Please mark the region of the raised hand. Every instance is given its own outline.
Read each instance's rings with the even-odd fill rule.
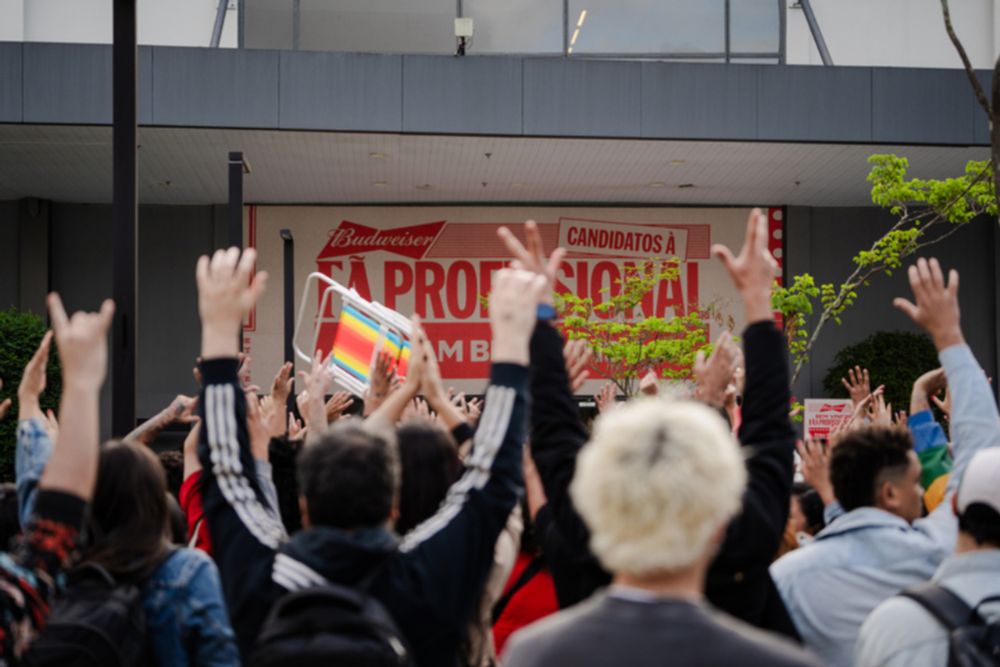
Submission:
[[[951,405],[951,395],[949,390],[945,388],[944,396],[943,400],[936,395],[931,395],[931,399],[943,414],[945,419],[950,421]]]
[[[587,368],[593,355],[592,349],[585,339],[569,340],[565,345],[563,351],[564,360],[570,384],[571,393],[578,394],[584,385],[589,376]]]
[[[915,265],[908,267],[908,278],[917,304],[915,304],[904,298],[894,298],[893,305],[899,309],[930,334],[939,351],[951,346],[965,343],[961,328],[958,296],[959,282],[959,273],[952,268],[946,282],[938,260],[934,258],[927,260],[921,257]]]
[[[489,306],[491,328],[493,336],[492,347],[493,363],[512,363],[527,366],[529,362],[528,344],[536,322],[537,306],[550,291],[547,277],[543,274],[514,269],[500,269],[495,276]]]
[[[348,409],[354,404],[354,400],[350,393],[346,391],[339,391],[334,393],[325,405],[326,419],[329,425],[339,420]]]
[[[293,413],[289,412],[288,415],[287,438],[290,442],[296,442],[304,440],[307,434],[307,430],[303,425],[301,421],[295,418]]]
[[[203,359],[236,358],[239,352],[238,336],[243,319],[255,304],[264,290],[267,278],[266,272],[259,272],[251,277],[256,255],[255,249],[247,249],[240,255],[240,249],[234,247],[224,251],[219,249],[212,257],[202,256],[198,262],[196,272],[199,300],[199,311],[202,322],[202,355]]]
[[[259,461],[268,461],[270,437],[269,426],[261,407],[261,401],[254,392],[246,392],[245,396],[247,411],[247,426],[252,457]]]
[[[18,419],[23,420],[32,418],[45,419],[40,404],[40,397],[46,387],[46,369],[50,354],[53,331],[48,331],[43,337],[36,351],[25,368],[17,391],[19,412]],[[50,431],[49,435],[54,441],[54,436]]]
[[[513,267],[545,277],[545,287],[540,296],[540,302],[551,305],[554,301],[554,287],[557,270],[567,252],[562,248],[556,248],[547,259],[545,255],[538,226],[532,219],[525,223],[526,248],[507,227],[499,227],[498,235],[514,258]]]
[[[655,396],[659,395],[659,379],[655,371],[650,370],[640,379],[639,392],[644,395],[651,396]]]
[[[608,382],[602,386],[598,393],[594,397],[595,404],[599,414],[603,414],[616,407],[616,401],[617,387],[613,382]]]
[[[880,392],[877,396],[873,394],[873,399],[869,402],[868,415],[870,420],[873,425],[887,427],[892,425],[892,407],[891,403],[886,403],[884,395]]]
[[[721,407],[726,404],[727,396],[727,390],[732,383],[738,360],[737,349],[729,332],[725,330],[716,341],[711,356],[706,359],[703,349],[699,350],[694,361],[693,369],[696,385],[695,397],[703,402],[716,407]]]
[[[313,358],[310,372],[300,371],[299,376],[305,388],[299,395],[298,403],[300,412],[312,437],[319,437],[327,430],[327,416],[325,404],[325,395],[334,381],[327,362],[327,356],[317,349]]]
[[[848,392],[854,406],[858,404],[871,393],[869,371],[858,366],[852,369],[848,368],[848,378],[841,378],[842,384]]]
[[[939,367],[926,372],[915,380],[911,391],[910,410],[911,415],[930,409],[930,399],[947,387],[947,379],[943,368]]]
[[[712,253],[722,261],[734,284],[740,292],[746,307],[748,324],[773,318],[770,295],[774,279],[778,270],[777,263],[767,248],[767,219],[761,210],[755,208],[750,214],[747,224],[746,241],[739,255],[735,257],[726,246],[719,244],[713,245]]]
[[[820,442],[808,440],[796,442],[796,448],[800,457],[800,465],[799,469],[805,481],[817,491],[826,506],[835,500],[833,489],[829,474],[830,457],[828,452]]]
[[[114,312],[114,303],[106,299],[98,313],[76,312],[69,318],[58,295],[49,294],[48,303],[55,340],[59,350],[63,377],[60,416],[62,424],[52,455],[40,481],[39,487],[64,491],[89,501],[96,480],[99,436],[98,413],[98,398],[107,370],[107,334]]]

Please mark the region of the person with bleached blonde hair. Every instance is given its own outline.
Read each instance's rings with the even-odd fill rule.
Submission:
[[[708,561],[718,545],[720,533],[739,510],[747,476],[738,446],[719,414],[697,402],[647,399],[637,400],[604,415],[597,421],[592,442],[581,451],[571,489],[572,501],[591,530],[591,550],[609,571],[634,578],[669,570],[689,569],[700,560]]]

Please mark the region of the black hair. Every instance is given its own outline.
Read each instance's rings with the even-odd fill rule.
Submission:
[[[971,536],[979,546],[988,546],[1000,549],[1000,512],[986,504],[973,502],[958,516],[959,530]]]
[[[180,451],[174,450],[160,451],[158,457],[165,473],[168,492],[176,499],[178,499],[181,486],[183,482],[183,455]]]
[[[876,504],[877,487],[883,482],[886,476],[904,473],[910,463],[909,453],[912,449],[912,440],[907,429],[895,427],[867,426],[849,432],[833,450],[830,465],[830,476],[836,497],[842,506],[847,511]]]
[[[386,437],[365,430],[355,425],[334,426],[320,437],[319,441],[303,449],[298,458],[298,470],[301,493],[305,498],[311,523],[318,526],[329,526],[346,530],[375,527],[387,521],[390,516],[394,499],[399,489],[399,463],[395,444]]]
[[[174,495],[167,493],[166,499],[167,503],[168,515],[170,538],[170,542],[179,546],[186,546],[188,541],[186,516],[177,499]]]
[[[440,429],[421,422],[409,422],[399,427],[397,433],[401,471],[401,483],[399,513],[395,528],[399,534],[403,535],[434,514],[444,499],[450,486],[461,476],[462,468],[457,447],[450,435]]]
[[[818,492],[811,485],[801,482],[794,482],[792,495],[798,498],[800,508],[806,520],[806,532],[814,536],[825,527],[824,510],[824,504]]]

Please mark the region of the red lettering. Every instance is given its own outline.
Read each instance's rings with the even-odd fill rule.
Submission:
[[[447,276],[447,288],[446,292],[448,308],[453,318],[466,319],[472,316],[476,309],[478,299],[476,291],[477,284],[475,267],[468,261],[457,261],[450,266]],[[460,291],[464,291],[464,304],[459,297]]]
[[[384,266],[385,276],[385,305],[391,309],[397,310],[397,298],[401,295],[408,293],[413,289],[413,270],[412,263],[396,261],[386,261]]]
[[[668,238],[666,249],[666,253],[671,256],[676,255],[675,242],[675,236],[671,233]]]
[[[350,272],[348,280],[348,288],[354,288],[365,300],[372,301],[371,290],[366,271],[365,264],[362,258],[352,257],[350,263]]]
[[[691,261],[686,262],[687,275],[688,311],[693,311],[698,309],[699,299],[699,266],[697,262]]]
[[[567,236],[568,245],[576,245],[580,230],[577,227],[571,226],[568,231]]]
[[[443,318],[445,315],[441,292],[444,288],[446,278],[444,268],[438,262],[426,262],[420,261],[415,264],[416,272],[415,312],[422,317],[428,317]],[[429,299],[430,307],[424,307]]]
[[[559,272],[565,274],[566,278],[572,278],[574,274],[572,266],[569,262],[564,261],[560,264],[556,279],[555,288],[555,292],[559,294],[563,294],[571,292],[571,289],[564,283],[560,279]]]

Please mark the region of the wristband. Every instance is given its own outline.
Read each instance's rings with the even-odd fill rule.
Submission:
[[[557,315],[555,308],[549,304],[542,303],[537,306],[537,319],[540,321],[550,321],[555,319]]]

